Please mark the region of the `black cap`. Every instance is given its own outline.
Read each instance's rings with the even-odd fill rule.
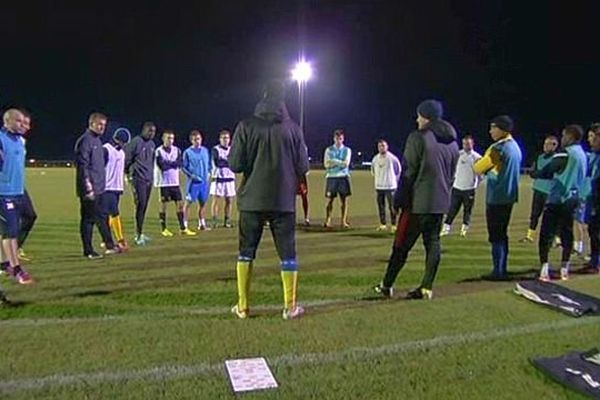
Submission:
[[[512,132],[514,127],[514,123],[511,117],[507,115],[499,115],[501,116],[497,116],[491,120],[491,123],[495,125],[502,130],[506,132]]]
[[[423,117],[429,120],[437,120],[443,118],[443,108],[442,103],[438,101],[433,99],[429,99],[420,103],[417,108],[417,113]]]

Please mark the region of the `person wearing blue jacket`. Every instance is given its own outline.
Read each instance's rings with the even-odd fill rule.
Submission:
[[[583,193],[587,171],[587,157],[580,144],[583,134],[583,128],[578,125],[568,125],[562,130],[561,145],[562,149],[554,155],[552,161],[541,170],[531,171],[532,178],[553,179],[542,219],[539,242],[539,254],[541,266],[539,279],[545,281],[550,280],[550,269],[548,261],[550,248],[554,237],[559,233],[562,245],[562,252],[560,276],[563,281],[569,278],[570,257],[573,247],[573,227],[575,212],[583,198]]]
[[[187,178],[184,215],[186,229],[189,229],[188,224],[189,211],[193,203],[198,202],[199,206],[199,211],[198,230],[210,230],[206,223],[206,210],[209,197],[212,167],[210,152],[202,143],[203,138],[201,132],[197,130],[192,130],[189,136],[191,146],[184,151],[183,156],[183,165],[182,169]]]
[[[492,247],[493,272],[484,278],[493,280],[504,280],[508,278],[507,271],[509,247],[508,234],[508,228],[514,204],[518,201],[519,192],[520,167],[522,159],[522,152],[511,134],[514,126],[513,120],[508,115],[500,115],[491,120],[489,133],[494,142],[486,151],[483,157],[474,164],[473,169],[478,174],[485,174],[487,180],[486,199],[486,218],[488,233],[488,239]]]

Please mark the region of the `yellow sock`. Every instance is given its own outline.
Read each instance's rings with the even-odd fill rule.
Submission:
[[[252,267],[252,261],[241,261],[241,260],[237,262],[236,269],[237,274],[238,296],[238,309],[241,311],[247,311],[249,308],[248,301],[250,286]]]
[[[281,277],[283,285],[284,299],[284,305],[287,310],[291,310],[295,307],[297,298],[297,289],[298,271],[281,271]]]
[[[109,217],[109,225],[114,235],[116,240],[119,241],[123,239],[120,216],[112,217],[113,216]]]
[[[527,234],[527,238],[533,240],[535,235],[536,230],[528,229]]]

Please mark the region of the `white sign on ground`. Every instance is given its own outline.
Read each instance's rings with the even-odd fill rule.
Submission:
[[[244,392],[279,387],[265,359],[261,357],[255,358],[231,360],[226,360],[225,363],[234,392]]]

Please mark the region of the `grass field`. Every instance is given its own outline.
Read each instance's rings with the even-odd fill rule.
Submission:
[[[2,277],[0,283],[12,299],[23,303],[18,307],[0,310],[0,399],[216,399],[233,397],[223,365],[225,359],[258,356],[267,357],[281,388],[244,395],[247,399],[575,399],[581,397],[550,381],[530,365],[529,358],[538,355],[555,355],[599,345],[600,318],[574,319],[525,301],[511,293],[514,283],[491,283],[476,279],[491,269],[483,215],[483,187],[478,196],[472,229],[467,239],[453,235],[443,239],[443,256],[433,301],[365,301],[369,288],[380,281],[393,238],[389,233],[376,233],[377,219],[371,179],[367,172],[354,172],[351,211],[352,230],[325,232],[315,228],[297,233],[301,269],[299,294],[308,311],[303,320],[283,321],[281,317],[281,293],[278,262],[270,235],[265,234],[256,265],[251,302],[255,317],[241,322],[228,313],[236,298],[235,265],[237,244],[236,230],[217,229],[194,237],[159,238],[156,199],[152,200],[147,219],[147,231],[154,239],[151,245],[96,262],[82,258],[78,232],[78,203],[74,195],[74,169],[29,169],[28,186],[40,216],[25,249],[35,258],[26,264],[37,284],[24,288]],[[537,246],[516,242],[526,230],[530,196],[529,181],[523,181],[522,199],[513,213],[509,270],[531,275],[530,269],[537,267]],[[423,265],[423,249],[417,245],[396,285],[400,295],[420,282]],[[314,225],[323,221],[323,174],[317,170],[310,175],[311,207]],[[600,276],[576,276],[567,286],[592,294],[600,294]],[[121,207],[129,239],[134,234],[131,195],[127,192]],[[170,209],[170,227],[176,227],[174,213]]]

